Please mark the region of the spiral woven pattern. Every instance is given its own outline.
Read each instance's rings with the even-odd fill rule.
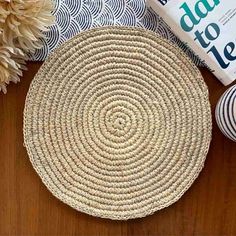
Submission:
[[[27,97],[24,114],[24,140],[32,164],[46,186],[55,196],[77,210],[99,217],[123,220],[145,216],[170,205],[179,199],[197,177],[203,166],[211,138],[211,119],[207,88],[198,70],[188,58],[177,47],[155,34],[142,29],[123,27],[105,27],[84,32],[70,40],[54,51],[42,66],[31,84]]]

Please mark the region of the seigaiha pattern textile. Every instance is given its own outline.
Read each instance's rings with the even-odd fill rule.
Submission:
[[[146,6],[145,0],[54,0],[55,8],[53,13],[56,17],[56,23],[50,27],[48,32],[46,32],[46,40],[43,40],[43,48],[36,50],[35,55],[30,55],[30,59],[34,61],[43,61],[51,51],[52,51],[57,47],[80,32],[96,27],[117,25],[120,26],[132,26],[139,27],[150,30],[159,34],[182,48],[190,58],[194,61],[196,65],[203,65],[198,57],[170,31],[168,27],[157,14]]]

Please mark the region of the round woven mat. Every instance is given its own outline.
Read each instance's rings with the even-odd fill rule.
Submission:
[[[170,205],[179,199],[197,177],[203,166],[211,138],[211,119],[207,88],[198,70],[188,58],[175,46],[153,33],[137,28],[115,27],[105,27],[84,32],[69,41],[52,53],[40,69],[31,85],[27,96],[24,114],[24,140],[32,164],[46,186],[55,196],[77,210],[96,216],[107,218],[123,220],[145,216]]]

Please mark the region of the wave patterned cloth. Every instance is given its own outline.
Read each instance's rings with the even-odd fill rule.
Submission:
[[[43,40],[43,47],[35,52],[35,54],[30,56],[30,59],[34,61],[43,61],[47,56],[51,52],[57,47],[80,32],[96,27],[111,25],[133,26],[140,27],[150,30],[160,34],[164,37],[177,44],[188,54],[197,65],[202,65],[198,57],[172,33],[168,27],[158,15],[146,6],[145,0],[54,0],[55,4],[55,8],[53,13],[56,17],[56,22],[50,29],[46,34],[46,40]]]

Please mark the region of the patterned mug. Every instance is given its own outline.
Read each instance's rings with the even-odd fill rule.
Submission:
[[[232,140],[236,142],[236,85],[234,85],[225,92],[221,97],[216,107],[215,113],[216,121],[220,129],[223,133],[226,136]]]

